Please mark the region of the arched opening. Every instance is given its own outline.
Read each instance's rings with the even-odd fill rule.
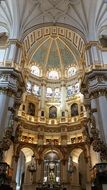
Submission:
[[[74,188],[80,189],[81,188],[82,190],[86,190],[87,180],[88,182],[88,177],[87,175],[89,172],[88,164],[87,163],[84,155],[84,151],[80,148],[75,148],[70,154],[68,160],[68,172],[69,180],[71,184],[71,187]]]
[[[44,159],[44,177],[43,182],[49,185],[50,186],[57,183],[61,183],[60,182],[60,159],[58,154],[59,153],[53,150],[50,151],[49,150],[46,154],[45,152]]]
[[[27,148],[23,148],[21,149],[18,161],[17,169],[16,178],[17,187],[16,188],[17,190],[22,189],[23,185],[27,183],[28,184],[32,182],[32,178],[31,174],[28,170],[28,167],[31,162],[33,154],[34,154],[32,150],[32,149],[25,147]]]

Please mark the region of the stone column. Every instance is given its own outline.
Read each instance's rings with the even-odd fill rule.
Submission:
[[[62,81],[61,84],[61,110],[65,112],[66,110],[66,98],[67,94],[66,89],[65,81]]]
[[[103,60],[101,51],[98,46],[98,42],[96,41],[91,41],[87,43],[86,46],[86,51],[85,55],[86,61],[86,66],[92,66],[96,65],[99,66],[97,65],[101,66],[103,64]]]
[[[0,105],[1,109],[0,116],[0,132],[1,136],[0,134],[0,139],[2,139],[6,128],[8,127],[9,120],[11,119],[11,113],[8,108],[11,106],[13,107],[14,102],[14,98],[13,95],[11,96],[7,93],[2,91],[1,89],[0,96]]]
[[[61,163],[61,179],[66,185],[67,181],[67,167],[68,161],[66,160],[62,160]]]
[[[102,130],[103,135],[102,133],[102,138],[105,142],[107,145],[107,105],[106,107],[107,103],[107,97],[105,92],[99,92],[99,97],[97,99],[97,108],[99,120],[100,126],[101,128],[100,133]]]
[[[107,120],[107,116],[106,118],[107,113],[107,109],[105,105],[107,104],[106,91],[107,93],[107,78],[106,80],[107,75],[107,71],[105,70],[100,70],[100,71],[96,69],[91,72],[86,74],[84,78],[84,80],[82,84],[82,90],[83,94],[88,93],[89,95],[90,103],[91,107],[91,111],[93,114],[96,120],[96,127],[100,130],[102,131],[102,137],[103,139],[105,134],[105,138],[107,137],[106,134],[107,133],[105,129],[106,124]]]
[[[37,165],[36,178],[36,182],[39,183],[44,182],[42,181],[43,179],[43,160],[38,159],[37,161]]]
[[[46,85],[45,81],[42,81],[41,86],[41,97],[40,110],[44,112],[45,111],[45,105],[46,91]],[[40,115],[41,117],[41,112]],[[42,117],[44,117],[43,115]],[[44,113],[44,114],[45,114],[46,113]]]
[[[11,166],[13,170],[12,180],[12,184],[11,184],[13,188],[13,190],[16,190],[16,176],[17,172],[18,158],[20,158],[15,156],[15,155],[13,155],[12,162],[12,166]]]
[[[5,62],[5,66],[9,66],[16,67],[16,69],[19,69],[20,67],[21,58],[20,60],[22,53],[22,46],[21,42],[16,39],[11,39],[9,40],[10,42],[8,48],[7,46],[4,62]]]
[[[84,159],[86,163],[86,190],[91,190],[91,175],[90,171],[92,167],[91,160],[90,147],[88,144],[85,146],[84,153]]]
[[[92,130],[91,131],[91,133],[93,133],[94,148],[98,148],[94,151],[99,151],[101,156],[102,155],[107,154],[106,147],[105,147],[107,143],[107,132],[106,128],[107,122],[107,85],[107,70],[105,69],[95,69],[90,72],[85,74],[84,81],[83,79],[81,88],[82,92],[86,97],[86,94],[88,94],[90,103],[90,113],[93,118],[94,118],[95,122],[95,123]],[[90,129],[92,128],[91,124],[89,127]],[[91,120],[90,116],[89,117]],[[99,130],[99,135],[98,133]],[[94,136],[97,135],[96,137]],[[99,146],[98,144],[99,142]],[[103,147],[103,151],[102,149]]]
[[[11,119],[12,114],[14,115],[16,114],[16,110],[21,103],[21,97],[24,90],[24,85],[23,78],[21,73],[12,68],[8,68],[4,67],[6,68],[0,68],[1,75],[0,76],[0,107],[2,108],[0,114],[0,139],[2,140],[3,137],[6,129],[9,127],[11,127],[10,124],[12,117]]]

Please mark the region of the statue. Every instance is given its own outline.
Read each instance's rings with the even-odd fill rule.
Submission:
[[[71,154],[68,159],[68,172],[71,173],[73,172],[73,166],[74,168],[73,164],[72,157]]]
[[[8,40],[8,36],[7,36],[6,32],[2,32],[1,34],[0,32],[0,46],[2,46],[3,44],[3,46],[7,44]]]

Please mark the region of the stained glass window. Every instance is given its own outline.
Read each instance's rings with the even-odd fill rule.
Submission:
[[[57,71],[50,71],[48,77],[50,79],[59,79],[59,75]]]
[[[68,77],[70,77],[76,74],[76,68],[74,67],[70,67],[68,70]]]
[[[77,83],[72,85],[73,86],[68,86],[67,89],[67,95],[70,96],[75,95],[73,94],[78,94],[80,91],[80,86],[78,81]]]
[[[67,89],[67,94],[68,96],[72,96],[74,92],[74,87],[72,86],[68,86]]]
[[[80,87],[79,82],[75,84],[75,93],[79,93],[80,91]]]
[[[33,75],[40,76],[40,69],[36,66],[35,65],[31,67],[31,72]]]
[[[53,96],[53,92],[51,88],[49,86],[47,89],[46,96],[48,97],[52,97]]]
[[[27,83],[27,87],[26,87],[28,92],[30,92],[31,94],[32,90],[32,84],[29,80]]]
[[[40,94],[40,87],[36,85],[34,85],[32,89],[32,93],[35,95],[39,96]]]
[[[56,98],[60,98],[60,89],[59,88],[55,88],[54,93],[54,97]]]

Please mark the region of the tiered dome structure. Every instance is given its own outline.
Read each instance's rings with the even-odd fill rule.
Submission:
[[[107,32],[107,4],[106,0],[93,0],[93,2],[88,0],[0,0],[0,107],[2,108],[0,114],[0,167],[6,166],[6,179],[11,179],[13,188],[17,190],[21,189],[34,190],[34,188],[45,189],[54,188],[58,190],[65,188],[75,190],[85,189],[90,190],[92,185],[98,188],[102,189],[105,182],[101,179],[101,184],[96,184],[97,178],[95,171],[99,171],[99,167],[103,171],[106,166],[102,162],[107,161],[107,150],[106,146],[107,142],[107,132],[106,128],[107,122],[107,97],[107,42],[106,34]],[[9,176],[9,167],[13,169],[13,175]],[[104,179],[107,179],[106,175]]]

